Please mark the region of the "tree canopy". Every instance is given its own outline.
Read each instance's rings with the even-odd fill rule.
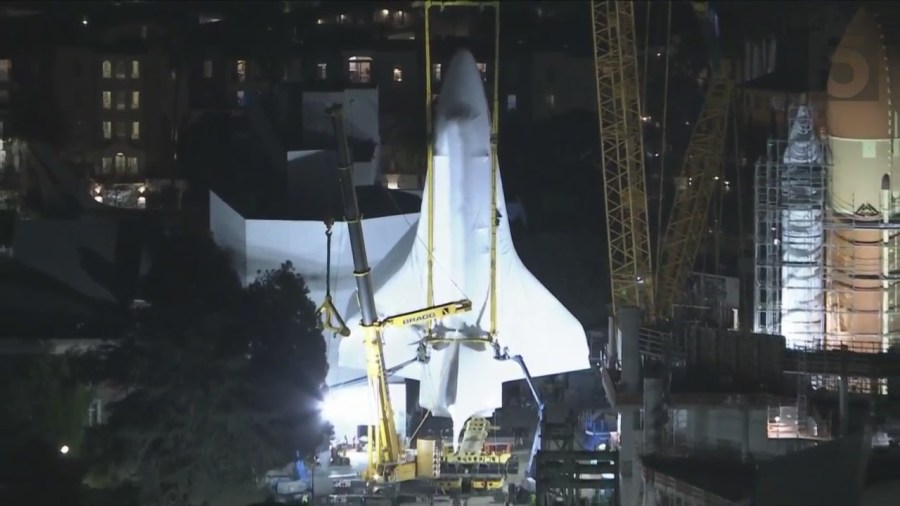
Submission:
[[[107,478],[137,482],[142,505],[247,504],[260,493],[256,481],[267,471],[293,461],[297,452],[308,454],[321,442],[323,433],[315,408],[318,392],[327,370],[324,345],[305,283],[287,262],[277,270],[262,272],[252,285],[243,289],[226,253],[215,246],[211,239],[177,236],[167,239],[144,282],[142,293],[148,307],[137,310],[134,325],[124,338],[91,354],[93,375],[118,386],[126,395],[109,406],[110,418],[97,435],[98,470],[108,469]]]

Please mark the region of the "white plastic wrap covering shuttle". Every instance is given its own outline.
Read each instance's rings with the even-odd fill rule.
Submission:
[[[491,184],[490,123],[483,82],[471,53],[462,50],[454,56],[447,71],[436,110],[434,147],[433,284],[435,305],[465,298],[473,302],[473,311],[443,319],[435,326],[439,338],[485,337],[491,326],[489,321]],[[527,270],[517,255],[511,237],[499,175],[496,200],[499,217],[497,231],[497,340],[513,355],[521,355],[534,377],[589,368],[588,350],[584,328]],[[457,439],[466,420],[472,416],[490,416],[501,403],[501,383],[524,378],[521,370],[513,360],[497,361],[490,346],[461,343],[432,348],[428,363],[417,362],[396,372],[401,376],[420,380],[420,405],[436,416],[451,417]],[[380,318],[427,307],[428,210],[429,204],[426,191],[415,241],[401,269],[383,283],[376,279],[376,305]],[[387,328],[384,334],[386,367],[391,368],[414,357],[425,330],[421,327]],[[354,334],[341,343],[340,365],[363,368],[365,352],[358,328],[358,314],[347,320]]]
[[[823,180],[814,176],[816,170],[821,170],[823,159],[822,143],[816,138],[809,109],[802,106],[797,109],[793,118],[787,147],[783,156],[784,169],[781,175],[781,189],[785,209],[781,218],[782,283],[781,290],[781,332],[785,338],[788,346],[793,348],[821,344],[824,330],[824,230],[823,187],[817,182]]]

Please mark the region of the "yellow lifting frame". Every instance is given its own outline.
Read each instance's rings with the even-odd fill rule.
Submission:
[[[426,305],[430,307],[434,306],[434,280],[433,276],[434,264],[433,250],[434,246],[434,198],[433,155],[433,97],[430,10],[434,7],[444,8],[457,6],[466,7],[489,7],[494,9],[494,57],[492,82],[491,131],[491,209],[490,236],[490,281],[489,306],[490,318],[489,339],[497,352],[498,346],[496,339],[498,318],[497,301],[497,229],[499,222],[497,203],[498,177],[498,160],[497,147],[499,132],[499,104],[500,20],[500,1],[456,0],[428,0],[424,1],[425,13],[424,27],[425,59],[426,68],[425,77],[425,97],[427,141],[426,146],[426,194],[428,199],[427,278],[427,296]]]

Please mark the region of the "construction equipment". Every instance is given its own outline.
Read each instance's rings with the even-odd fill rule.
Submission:
[[[660,310],[669,311],[676,305],[693,267],[707,230],[709,210],[722,173],[730,108],[735,85],[730,75],[730,64],[721,59],[709,8],[708,2],[691,2],[695,13],[704,26],[710,53],[710,77],[702,108],[694,127],[678,179],[679,183],[659,259],[657,306]]]
[[[368,466],[363,478],[375,484],[390,484],[414,479],[416,475],[416,461],[407,457],[405,450],[400,448],[388,387],[388,381],[383,352],[382,330],[385,325],[404,325],[414,323],[422,323],[430,319],[470,310],[472,302],[465,300],[452,302],[381,320],[377,318],[374,296],[355,188],[352,178],[352,164],[341,104],[329,108],[338,144],[339,177],[354,266],[361,317],[361,321],[367,353],[367,378],[375,400],[377,421],[375,426],[369,426],[368,437]]]
[[[679,180],[684,182],[676,197],[659,258],[654,262],[660,270],[654,272],[651,259],[645,179],[641,108],[638,83],[634,17],[634,3],[609,0],[592,0],[592,12],[597,99],[602,147],[601,158],[605,189],[613,311],[625,306],[640,307],[651,322],[668,317],[693,267],[706,226],[708,212],[722,166],[729,107],[734,84],[728,77],[730,68],[720,60],[714,40],[710,38],[712,75],[702,111],[694,128]],[[692,2],[700,20],[705,23],[709,22],[708,2]]]
[[[642,124],[634,29],[634,3],[611,0],[595,0],[591,2],[592,14],[596,88],[601,142],[601,161],[604,182],[613,312],[624,306],[642,307],[649,314],[653,314],[653,275],[651,260],[647,202],[645,184]]]

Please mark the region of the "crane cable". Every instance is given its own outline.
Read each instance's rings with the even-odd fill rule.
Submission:
[[[672,21],[672,3],[670,0],[667,4],[667,18],[666,41],[664,80],[664,87],[661,148],[660,161],[660,166],[657,213],[657,240],[656,257],[654,278],[658,279],[660,266],[662,262],[661,253],[662,255],[663,239],[666,229],[663,223],[663,210],[665,182],[665,167],[668,149],[667,144],[668,114],[669,82],[670,58],[671,51],[669,49],[671,37]]]

